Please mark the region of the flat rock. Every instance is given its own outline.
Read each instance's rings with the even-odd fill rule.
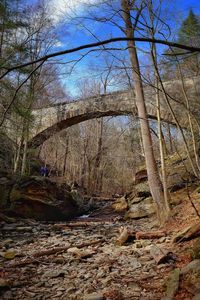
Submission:
[[[184,282],[184,286],[187,290],[189,292],[195,295],[200,293],[200,259],[195,259],[184,267],[182,268],[181,273]],[[196,298],[199,299],[200,299],[200,298]]]
[[[166,297],[162,298],[162,300],[173,300],[176,293],[178,289],[179,285],[179,279],[180,273],[180,269],[176,269],[172,271],[169,277],[167,284]]]
[[[200,259],[196,259],[194,260],[185,266],[181,269],[181,275],[183,275],[189,272],[194,271],[200,271]]]
[[[93,293],[91,294],[85,295],[83,299],[84,300],[105,300],[106,299],[102,293]]]
[[[32,227],[28,226],[18,226],[17,228],[16,226],[16,231],[19,232],[32,232]]]
[[[200,298],[200,293],[196,294],[192,299],[193,300],[199,300]]]
[[[3,278],[0,278],[0,290],[2,288],[9,287],[9,281]]]

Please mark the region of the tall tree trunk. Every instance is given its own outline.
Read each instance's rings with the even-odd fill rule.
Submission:
[[[28,148],[27,147],[27,140],[25,140],[24,145],[23,153],[22,164],[21,171],[21,175],[24,175],[26,170],[26,166],[27,152]]]
[[[168,156],[169,152],[168,153],[167,145],[165,139],[165,137],[163,133],[162,126],[161,127],[161,134],[163,145],[164,156]]]
[[[69,136],[67,136],[65,148],[64,158],[63,165],[63,172],[62,172],[64,177],[65,175],[66,177],[66,173],[67,167],[66,169],[67,165],[67,161],[69,150]]]
[[[170,124],[168,122],[167,124],[167,129],[169,144],[169,153],[172,154],[173,152],[173,140],[171,132]]]
[[[19,169],[20,157],[22,147],[24,139],[22,138],[24,137],[21,137],[19,143],[19,144],[16,151],[16,156],[14,162],[14,173],[17,173],[18,169]]]
[[[22,136],[23,134],[23,142],[24,140],[23,151],[22,161],[21,170],[21,175],[24,175],[26,171],[27,156],[28,150],[28,146],[29,130],[29,120],[27,119],[28,120],[24,120],[24,126]]]
[[[87,184],[87,188],[88,194],[92,194],[93,190],[92,185],[92,162],[89,160],[87,160],[88,166],[88,173]]]
[[[159,82],[159,78],[155,70],[155,76],[156,96],[157,116],[158,135],[159,139],[159,148],[160,152],[161,168],[162,180],[164,192],[164,194],[165,206],[169,213],[170,211],[170,205],[169,203],[170,195],[167,188],[167,181],[166,166],[165,162],[164,145],[164,136],[162,132],[161,115],[161,105],[160,101]],[[152,60],[156,65],[157,67],[157,49],[155,44],[152,44],[151,49],[151,54]],[[154,26],[154,21],[153,23],[154,18],[153,14],[152,5],[151,6],[150,15],[152,23],[151,22],[152,30],[152,38],[155,38],[154,33],[155,35]]]
[[[132,65],[133,73],[133,77],[135,86],[136,102],[141,129],[143,145],[144,149],[148,178],[149,185],[152,196],[157,205],[158,216],[160,223],[165,222],[168,217],[168,210],[166,209],[163,191],[153,151],[153,146],[152,141],[149,124],[147,117],[147,113],[146,108],[142,83],[138,58],[136,49],[134,41],[129,41],[128,44],[130,60]],[[126,28],[126,34],[127,38],[132,38],[134,35],[134,31],[133,26],[131,21],[131,17],[129,5],[129,0],[121,0],[121,4],[123,12],[123,16]]]
[[[54,162],[55,167],[56,171],[56,175],[58,178],[58,152],[57,145],[55,145],[55,149]]]
[[[94,185],[94,192],[99,192],[98,189],[100,177],[99,170],[101,162],[102,154],[103,136],[103,118],[100,118],[100,120],[97,120],[98,132],[97,150],[97,154],[96,155],[93,169],[94,169],[93,173]]]
[[[82,158],[83,158],[82,162],[81,171],[81,185],[82,187],[86,187],[86,163],[87,159],[86,154],[88,147],[88,143],[87,141],[85,142],[84,140],[83,145],[83,153]]]
[[[160,97],[158,89],[156,91],[156,96],[157,112],[158,128],[159,146],[160,151],[161,167],[162,178],[164,193],[165,205],[168,211],[170,211],[169,201],[170,197],[167,187],[167,182],[166,167],[165,163],[164,146],[164,141],[162,131],[161,121],[160,108]],[[158,87],[158,78],[156,78],[156,87]]]

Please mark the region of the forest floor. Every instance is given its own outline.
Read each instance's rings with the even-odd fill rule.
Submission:
[[[164,299],[168,275],[175,269],[183,267],[191,261],[193,245],[197,239],[185,242],[174,243],[173,239],[176,234],[187,226],[198,222],[198,217],[188,197],[186,190],[183,189],[172,194],[173,211],[169,221],[161,230],[167,232],[165,236],[155,239],[130,240],[121,246],[116,244],[121,226],[127,227],[129,231],[155,231],[160,230],[155,219],[145,219],[124,221],[108,208],[95,213],[92,218],[79,218],[72,222],[52,223],[46,223],[29,220],[21,220],[15,223],[0,222],[1,235],[0,240],[1,251],[0,262],[0,299],[35,299],[94,300],[133,300],[148,300]],[[185,285],[180,277],[179,287],[173,299],[193,299],[195,293]],[[158,264],[152,255],[152,249],[160,248],[163,252],[171,253],[170,259]],[[191,197],[196,207],[200,213],[200,194],[192,192]]]

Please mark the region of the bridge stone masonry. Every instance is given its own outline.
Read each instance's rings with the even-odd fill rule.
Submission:
[[[133,90],[115,92],[104,95],[83,99],[69,103],[60,103],[47,107],[33,110],[33,114],[35,119],[35,125],[32,133],[32,137],[29,143],[29,147],[36,148],[39,146],[45,141],[58,132],[71,126],[82,122],[91,119],[109,116],[132,115],[137,117],[137,111],[135,103],[135,96]],[[155,104],[155,89],[147,87],[145,90],[145,95],[148,119],[157,119],[157,108]],[[161,104],[161,121],[175,125],[171,115],[166,108],[162,99]],[[180,86],[180,82],[175,81],[165,84],[167,90],[171,95],[171,90],[175,88],[175,95],[178,91],[177,86]],[[187,80],[187,87],[192,86],[191,80]],[[184,122],[182,120],[181,126],[186,127],[186,117]],[[183,116],[184,111],[178,112]],[[180,92],[178,96],[180,97]]]

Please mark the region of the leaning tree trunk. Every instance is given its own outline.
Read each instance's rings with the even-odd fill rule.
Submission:
[[[157,205],[157,210],[160,223],[165,222],[168,217],[168,210],[166,209],[163,191],[162,185],[160,180],[158,171],[153,151],[153,146],[152,141],[149,124],[147,117],[147,114],[141,77],[139,63],[134,41],[128,41],[128,45],[130,60],[132,65],[134,84],[135,88],[136,100],[136,104],[138,112],[138,116],[140,120],[141,131],[146,163],[148,178],[149,185],[152,196]],[[129,4],[129,0],[121,0],[121,4],[123,12],[123,17],[125,24],[126,30],[126,34],[127,38],[132,38],[134,34],[133,24],[132,26]]]

